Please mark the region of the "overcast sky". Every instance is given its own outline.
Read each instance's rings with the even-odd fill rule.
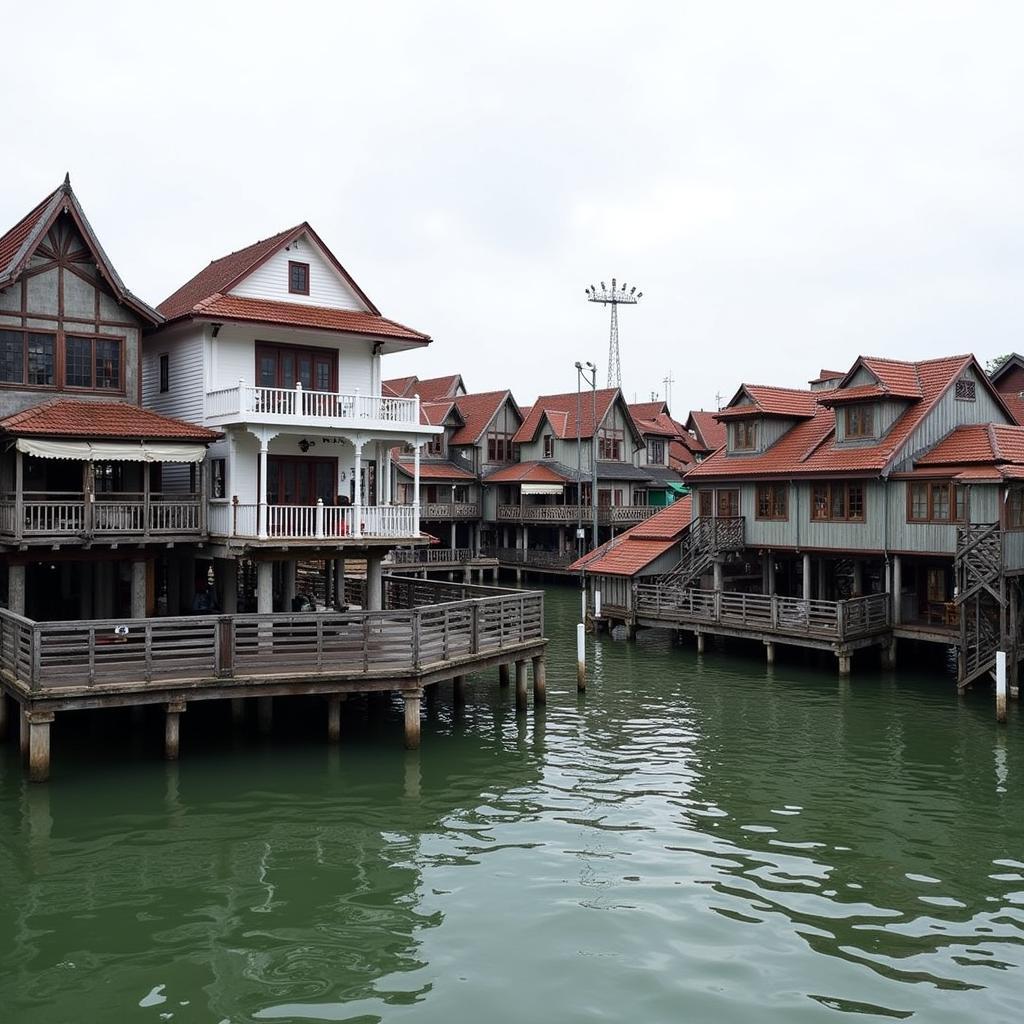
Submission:
[[[915,359],[973,350],[982,360],[1018,347],[1024,270],[1023,7],[981,3],[522,3],[175,3],[25,3],[5,8],[0,223],[5,229],[59,183],[66,169],[101,239],[129,287],[155,305],[210,260],[306,218],[385,314],[433,335],[425,352],[388,357],[385,375],[463,373],[471,391],[511,387],[520,400],[575,388],[575,359],[596,361],[605,384],[608,311],[585,303],[584,285],[617,276],[644,290],[642,303],[621,313],[623,386],[628,398],[648,399],[671,371],[676,415],[729,396],[741,381],[801,386],[822,367],[845,369],[859,353]]]

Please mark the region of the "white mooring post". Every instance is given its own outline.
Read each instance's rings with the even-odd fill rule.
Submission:
[[[600,590],[595,590],[595,619],[600,619],[601,615],[601,594]]]
[[[996,720],[1000,723],[1005,723],[1007,719],[1007,657],[1005,651],[997,651],[996,656]]]
[[[577,626],[577,686],[578,692],[585,692],[586,688],[585,642],[585,624],[581,622]]]
[[[581,620],[585,622],[587,611],[587,592],[585,588],[581,590]]]

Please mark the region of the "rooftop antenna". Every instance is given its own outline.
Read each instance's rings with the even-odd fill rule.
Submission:
[[[608,362],[607,383],[608,388],[621,388],[621,369],[619,349],[617,307],[621,304],[636,304],[643,294],[634,286],[628,290],[625,282],[618,286],[616,278],[612,278],[611,289],[602,281],[599,290],[593,284],[586,289],[588,301],[611,306],[609,356]]]
[[[715,398],[718,411],[721,411],[722,405],[721,406],[723,396],[720,392],[716,392]]]
[[[671,369],[662,382],[665,386],[665,401],[671,411],[672,387],[674,380]]]

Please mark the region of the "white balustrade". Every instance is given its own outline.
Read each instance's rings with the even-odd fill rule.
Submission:
[[[358,536],[408,538],[419,536],[414,507],[409,506],[338,506],[317,504],[308,506],[288,505],[266,505],[267,539],[271,540],[323,538],[327,541]],[[213,535],[254,539],[258,537],[258,504],[215,504],[211,503],[208,518],[209,531]],[[360,530],[356,531],[356,515],[358,511]]]
[[[232,387],[206,393],[206,414],[208,419],[215,420],[236,416],[263,422],[307,422],[328,426],[349,426],[377,423],[419,428],[418,400],[340,392],[324,392],[305,389],[298,385],[293,388],[271,388],[240,384]]]

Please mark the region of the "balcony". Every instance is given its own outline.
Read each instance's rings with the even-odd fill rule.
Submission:
[[[497,507],[497,520],[506,522],[571,525],[581,521],[588,525],[592,519],[592,506],[565,505],[523,504],[519,505],[502,505]],[[628,526],[640,523],[659,511],[659,507],[646,505],[610,506],[598,505],[598,521],[600,525]]]
[[[416,507],[409,505],[385,506],[329,506],[319,502],[315,505],[269,505],[210,502],[208,516],[208,527],[211,537],[248,540],[344,542],[368,539],[410,540],[420,536]]]
[[[219,426],[244,423],[305,428],[340,428],[437,432],[420,424],[419,398],[410,399],[337,392],[323,392],[304,389],[299,384],[292,388],[275,388],[257,387],[241,382],[235,386],[206,393],[206,420],[208,425]]]
[[[47,543],[62,539],[85,541],[110,538],[129,538],[140,541],[173,537],[198,537],[204,532],[203,505],[199,495],[114,493],[88,496],[81,492],[24,492],[20,499],[15,493],[0,496],[0,539],[24,543]]]
[[[480,517],[481,511],[479,503],[473,502],[428,502],[421,505],[421,519],[432,521],[454,521],[475,520]]]

